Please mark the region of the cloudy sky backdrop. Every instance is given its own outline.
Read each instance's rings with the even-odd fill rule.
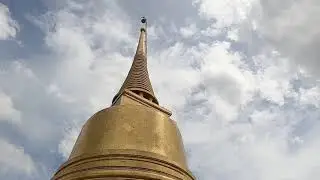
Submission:
[[[97,0],[93,1],[81,0],[0,0],[0,179],[15,180],[38,180],[49,179],[53,173],[68,156],[83,123],[95,112],[110,105],[113,96],[119,88],[129,70],[139,35],[139,18],[146,15],[149,23],[148,40],[148,63],[150,75],[157,96],[162,106],[172,110],[183,136],[190,168],[198,180],[318,180],[320,176],[320,108],[320,73],[318,69],[320,65],[320,0],[314,0],[156,0]]]

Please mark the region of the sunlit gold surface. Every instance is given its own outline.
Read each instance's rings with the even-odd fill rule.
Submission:
[[[142,27],[136,54],[130,70],[124,83],[112,101],[112,106],[97,113],[90,118],[83,127],[67,162],[61,165],[51,180],[103,180],[112,179],[116,180],[133,179],[178,180],[193,180],[195,179],[188,170],[181,136],[174,121],[170,119],[171,113],[170,111],[160,106],[154,94],[149,78],[147,69],[146,46],[146,24]]]
[[[172,180],[181,179],[192,180],[192,175],[188,172],[181,137],[175,123],[170,119],[168,115],[155,109],[139,105],[124,104],[124,105],[113,106],[97,113],[87,121],[82,130],[68,161],[62,166],[53,179],[69,180],[70,179],[90,179],[100,177],[126,177],[130,178]]]

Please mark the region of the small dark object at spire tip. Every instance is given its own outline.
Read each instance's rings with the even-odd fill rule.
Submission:
[[[147,19],[144,17],[141,18],[141,23],[146,23]]]

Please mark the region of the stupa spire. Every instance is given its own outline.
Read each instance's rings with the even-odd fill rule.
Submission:
[[[135,56],[129,73],[121,88],[113,100],[112,106],[101,110],[88,119],[82,128],[68,160],[60,166],[52,178],[52,180],[121,180],[129,179],[134,180],[196,180],[188,168],[182,138],[179,130],[174,120],[170,119],[171,111],[159,106],[156,98],[154,95],[148,75],[147,66],[146,23],[146,19],[142,18],[142,24],[139,42]]]
[[[142,25],[140,29],[140,35],[138,44],[131,68],[122,86],[119,91],[114,97],[112,101],[113,105],[116,101],[126,89],[138,95],[142,96],[142,97],[151,101],[154,103],[158,104],[158,101],[154,94],[152,86],[150,80],[147,67],[147,19],[144,17],[142,17],[141,20]]]

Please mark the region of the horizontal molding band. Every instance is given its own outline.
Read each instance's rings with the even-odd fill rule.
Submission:
[[[64,170],[71,168],[69,169],[76,168],[76,166],[83,166],[87,163],[97,162],[98,161],[102,163],[108,161],[112,162],[111,161],[115,162],[116,161],[123,162],[127,161],[128,166],[124,166],[127,168],[138,168],[136,167],[132,167],[131,163],[129,162],[138,162],[149,163],[151,168],[153,165],[154,167],[159,166],[155,169],[159,169],[163,168],[163,171],[172,171],[176,173],[180,174],[180,176],[185,176],[190,178],[191,179],[195,179],[192,175],[188,170],[181,167],[179,167],[179,165],[169,161],[162,157],[161,156],[152,154],[153,155],[143,155],[147,153],[143,152],[136,152],[135,150],[134,154],[129,152],[125,153],[126,152],[118,153],[113,153],[101,155],[102,154],[96,155],[83,155],[70,159],[60,167],[56,174],[56,175],[63,174]],[[108,166],[106,167],[113,168],[122,167],[120,166],[116,166],[112,165],[114,166]],[[113,150],[116,151],[120,151],[118,150]],[[152,169],[149,170],[153,171]]]

